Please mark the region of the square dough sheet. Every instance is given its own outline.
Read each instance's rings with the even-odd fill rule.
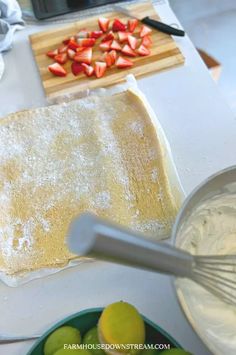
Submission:
[[[70,221],[83,211],[89,211],[144,233],[156,239],[161,239],[169,233],[178,208],[178,203],[173,195],[165,165],[165,156],[162,145],[145,104],[135,92],[129,90],[110,96],[92,96],[65,104],[31,110],[10,115],[0,122],[0,271],[7,275],[15,275],[44,268],[63,267],[76,256],[69,252],[66,243],[66,237]]]

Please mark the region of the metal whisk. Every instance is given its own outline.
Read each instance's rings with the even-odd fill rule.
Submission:
[[[196,256],[161,242],[153,242],[143,238],[143,235],[123,228],[115,224],[108,222],[88,213],[84,213],[77,219],[73,221],[69,232],[68,243],[70,250],[77,255],[86,255],[100,259],[131,266],[190,279],[201,285],[207,290],[221,299],[233,305],[236,305],[236,255]]]

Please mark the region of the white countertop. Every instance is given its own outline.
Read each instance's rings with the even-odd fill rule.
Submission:
[[[26,334],[41,333],[56,321],[72,313],[91,307],[102,306],[117,300],[125,300],[134,304],[145,315],[168,331],[184,347],[196,355],[206,355],[210,354],[194,334],[181,312],[174,295],[169,277],[114,265],[96,262],[61,272],[48,278],[36,280],[18,288],[10,288],[0,283],[0,334]],[[188,37],[176,39],[187,60],[184,66],[138,80],[139,87],[144,92],[157,115],[164,129],[171,146],[176,164],[184,189],[188,193],[205,178],[216,171],[236,163],[235,149],[236,135],[236,122],[230,110],[225,103]],[[29,34],[46,28],[34,26],[16,34],[14,48],[4,55],[6,70],[0,84],[0,118],[11,112],[23,109],[45,105],[46,101],[35,64],[33,60],[28,39]],[[0,353],[4,355],[24,355],[29,348],[32,342],[0,346]],[[168,23],[176,22],[176,18],[170,9],[163,1],[156,7],[162,18]]]

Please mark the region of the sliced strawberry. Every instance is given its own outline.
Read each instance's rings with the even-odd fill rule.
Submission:
[[[128,22],[129,31],[131,32],[135,32],[134,31],[138,24],[138,20],[136,19],[130,19]]]
[[[79,46],[86,47],[93,47],[94,45],[96,40],[93,38],[85,38],[81,39],[78,39],[77,41],[79,45]]]
[[[106,63],[107,67],[111,67],[113,63],[113,59],[112,58],[108,52],[106,52],[103,54],[103,58],[102,58]]]
[[[47,56],[54,59],[54,58],[58,53],[58,49],[56,49],[52,51],[48,51],[46,54]]]
[[[84,71],[84,66],[83,68],[82,64],[75,62],[74,61],[71,65],[71,70],[74,75],[77,76]]]
[[[150,49],[146,48],[145,46],[141,44],[137,51],[138,54],[142,56],[145,56],[150,55],[151,51],[150,53]]]
[[[68,60],[67,53],[61,53],[59,54],[54,57],[54,60],[60,64],[65,64],[67,61]]]
[[[85,29],[81,29],[76,35],[77,40],[79,38],[88,38],[89,36],[89,31]]]
[[[148,48],[149,47],[152,45],[152,38],[151,40],[150,36],[147,35],[143,37],[142,41],[142,45],[143,45]]]
[[[117,52],[115,50],[111,50],[109,53],[110,56],[112,60],[112,66],[115,62],[117,57]]]
[[[68,45],[70,41],[71,40],[75,40],[75,37],[73,36],[69,38],[68,38],[64,40],[63,39],[63,44],[66,45]]]
[[[113,40],[110,46],[111,49],[119,51],[121,50],[121,46],[119,44],[116,40]]]
[[[80,50],[75,54],[74,59],[77,62],[82,63],[91,64],[92,58],[92,48],[90,47],[88,48],[84,48]]]
[[[63,67],[59,64],[58,63],[54,63],[50,65],[49,64],[48,69],[49,71],[54,74],[54,75],[63,77],[67,75],[67,73]]]
[[[109,26],[110,20],[106,18],[102,17],[101,16],[98,20],[98,23],[100,28],[103,32],[107,32]]]
[[[89,38],[93,38],[97,39],[101,37],[103,35],[103,31],[93,31],[89,33]]]
[[[129,45],[133,50],[136,49],[138,41],[137,38],[133,37],[135,36],[129,35],[128,37],[128,41]]]
[[[128,36],[132,33],[128,32],[119,31],[118,34],[118,38],[121,43],[125,42],[128,40]]]
[[[68,44],[68,48],[72,49],[73,50],[77,50],[75,49],[79,48],[79,44],[73,39],[70,39],[69,43]]]
[[[74,50],[70,49],[68,49],[67,52],[69,58],[73,60],[76,53]]]
[[[118,19],[116,18],[113,23],[112,28],[113,31],[116,32],[121,31],[125,31],[127,27],[125,24]]]
[[[61,45],[58,49],[58,53],[66,53],[68,48],[68,46],[63,44],[64,45]]]
[[[112,40],[107,40],[109,41],[104,42],[99,45],[99,47],[102,51],[106,51],[110,49],[112,42]]]
[[[95,62],[95,74],[97,78],[101,78],[104,74],[106,70],[107,67],[106,63],[102,62]]]
[[[134,63],[128,59],[124,58],[120,56],[119,56],[116,62],[117,69],[118,68],[122,69],[123,68],[127,68],[133,66]]]
[[[151,33],[152,31],[150,28],[144,25],[143,24],[140,30],[140,36],[141,38]]]
[[[115,37],[113,32],[111,30],[102,40],[101,42],[105,42],[111,40],[113,40]]]
[[[132,48],[127,44],[122,48],[122,53],[129,56],[134,57],[136,56],[136,54]]]
[[[93,75],[94,71],[94,68],[91,66],[84,63],[80,64],[83,66],[85,74],[89,77]]]

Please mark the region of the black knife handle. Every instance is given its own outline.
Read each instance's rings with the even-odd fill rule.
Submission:
[[[152,27],[164,33],[171,35],[180,36],[184,36],[185,34],[185,32],[184,31],[173,27],[156,20],[154,20],[148,17],[146,17],[141,20],[142,22],[143,23]]]

